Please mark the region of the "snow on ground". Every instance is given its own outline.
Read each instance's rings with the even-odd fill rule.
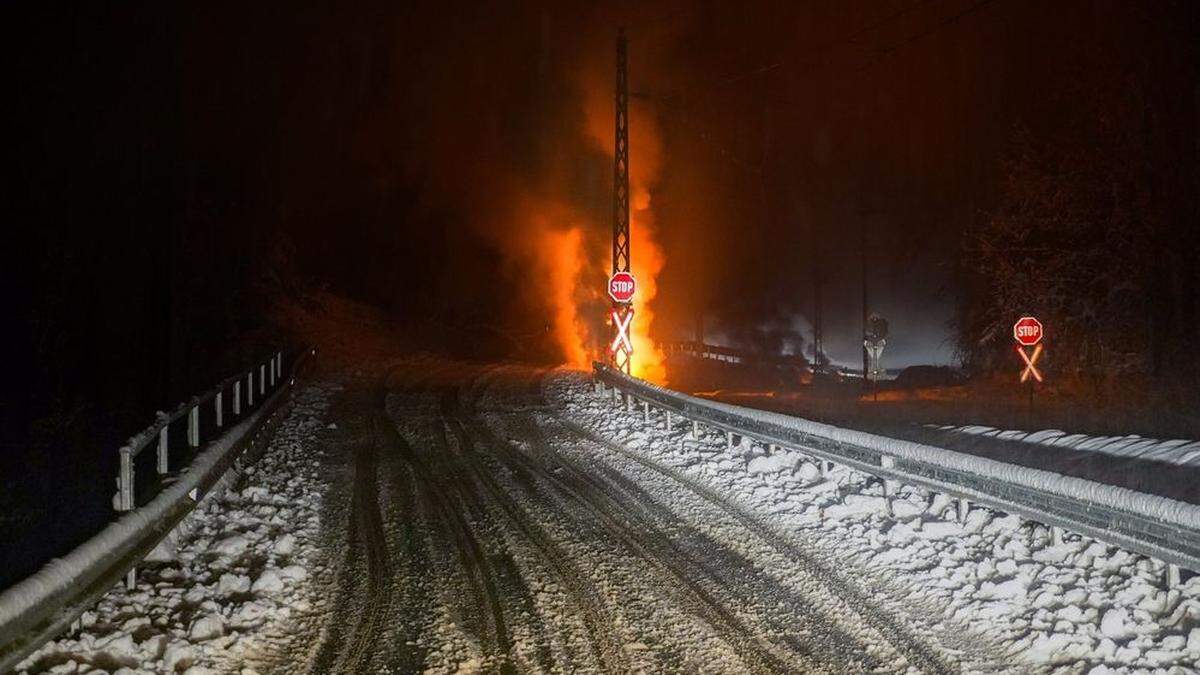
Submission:
[[[97,605],[82,615],[75,630],[44,646],[18,666],[17,673],[109,673],[120,674],[182,672],[194,675],[216,672],[253,673],[277,660],[291,661],[311,649],[325,609],[312,581],[328,579],[330,572],[321,565],[316,544],[323,485],[317,472],[316,439],[334,387],[330,385],[303,385],[295,394],[295,403],[271,440],[260,461],[245,469],[243,478],[227,490],[211,492],[178,529],[178,548],[171,560],[143,565],[136,589],[127,592],[123,584],[104,595]]]
[[[1182,466],[1200,467],[1200,442],[1180,439],[1166,440],[1147,438],[1135,435],[1119,436],[1090,436],[1082,434],[1071,434],[1055,429],[1049,429],[1032,432],[1013,430],[1002,430],[987,426],[975,425],[958,426],[938,425],[926,425],[930,428],[963,435],[985,437],[1088,452],[1092,452],[1119,457],[1129,457]]]
[[[1013,654],[1015,670],[1039,670],[1070,673],[1200,673],[1200,577],[1193,577],[1173,589],[1165,589],[1163,563],[1069,534],[1057,545],[1047,527],[975,506],[963,524],[956,521],[954,504],[947,497],[902,487],[891,502],[891,516],[879,481],[843,468],[823,476],[818,464],[796,451],[782,450],[769,455],[763,447],[746,442],[727,450],[725,433],[703,429],[698,441],[690,437],[690,425],[677,421],[669,433],[662,414],[653,414],[649,429],[642,422],[642,411],[626,412],[592,391],[590,380],[574,374],[553,378],[547,391],[571,419],[595,432],[704,483],[798,537],[846,556],[848,563],[875,570],[885,569],[915,603],[940,607],[944,615],[996,638]]]

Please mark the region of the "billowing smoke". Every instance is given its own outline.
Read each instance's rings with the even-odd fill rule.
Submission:
[[[768,314],[768,318],[756,320],[747,318],[731,321],[718,314],[710,314],[705,317],[705,341],[710,344],[737,348],[753,353],[767,355],[802,355],[811,359],[811,345],[812,325],[804,315],[795,313],[790,315],[782,314]]]

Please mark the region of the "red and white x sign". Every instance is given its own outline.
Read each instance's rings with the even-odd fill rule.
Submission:
[[[1023,346],[1017,346],[1017,352],[1025,363],[1025,367],[1020,378],[1020,382],[1025,383],[1031,375],[1039,383],[1043,381],[1042,374],[1036,369],[1035,365],[1043,350],[1043,346],[1040,343],[1035,346],[1031,355],[1027,355]]]
[[[623,344],[626,354],[632,354],[633,350],[630,339],[629,330],[634,313],[632,309],[627,311],[623,319],[618,311],[614,309],[611,313],[613,324],[616,328],[616,334],[609,351],[616,352]]]

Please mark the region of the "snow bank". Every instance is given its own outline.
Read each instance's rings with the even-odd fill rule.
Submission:
[[[318,417],[328,408],[329,388],[320,385],[307,385],[295,392],[295,405],[278,427],[259,461],[242,472],[240,481],[223,492],[211,491],[181,524],[178,551],[171,561],[143,568],[138,586],[130,591],[118,584],[80,617],[79,627],[43,646],[17,666],[16,673],[55,672],[183,673],[268,672],[270,654],[300,653],[312,644],[325,601],[311,580],[325,573],[314,561],[319,549],[321,498],[326,486],[320,477],[317,434],[326,423]]]
[[[148,504],[126,514],[62,558],[53,560],[29,578],[0,593],[0,634],[4,633],[9,625],[36,608],[44,609],[57,597],[79,587],[81,580],[95,578],[130,550],[148,529],[160,527],[169,513],[188,497],[188,493],[210,477],[215,468],[258,422],[271,406],[264,405],[232,428],[202,451],[176,481],[168,486]],[[287,391],[281,390],[276,396]]]
[[[1029,432],[1014,430],[1002,430],[992,427],[977,425],[956,426],[950,425],[926,425],[932,429],[953,433],[1027,443],[1048,447],[1054,447],[1086,452],[1092,452],[1119,457],[1136,458],[1180,466],[1200,467],[1200,441],[1178,439],[1172,440],[1151,439],[1135,435],[1119,436],[1091,436],[1080,434],[1070,434],[1059,430],[1051,429]]]
[[[661,415],[644,424],[642,414],[615,409],[610,400],[592,395],[583,376],[564,374],[547,383],[547,394],[572,422],[645,459],[700,483],[780,530],[797,534],[794,541],[826,557],[830,568],[878,597],[896,597],[899,609],[938,623],[955,635],[947,644],[986,642],[1012,657],[1000,665],[1004,672],[1177,673],[1200,672],[1200,577],[1187,578],[1172,589],[1163,588],[1165,566],[1158,561],[1082,537],[1055,538],[1047,527],[975,505],[963,524],[946,496],[906,485],[889,490],[890,510],[880,483],[857,471],[832,471],[820,481],[817,466],[803,459],[794,471],[750,471],[771,466],[759,458],[744,461],[744,448],[725,449],[725,432],[706,427],[693,439],[689,425],[677,424],[669,432]],[[894,457],[934,458],[987,473],[996,462],[945,456],[933,448],[834,429],[828,426],[684,397],[693,404],[758,419],[864,447],[884,447]],[[992,672],[997,664],[989,663],[977,671]],[[1060,482],[1051,474],[1046,480],[1065,490]]]
[[[1149,494],[1043,470],[1014,465],[908,441],[847,429],[773,412],[741,407],[691,396],[606,370],[603,376],[621,381],[621,386],[635,393],[641,390],[655,397],[672,401],[676,406],[703,414],[707,411],[714,419],[725,418],[732,424],[752,423],[760,426],[767,435],[773,430],[794,433],[839,444],[856,446],[897,458],[970,473],[986,478],[1007,482],[1062,496],[1089,504],[1099,505],[1190,528],[1200,523],[1200,506]]]

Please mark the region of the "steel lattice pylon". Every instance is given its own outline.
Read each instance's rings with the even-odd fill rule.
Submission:
[[[615,103],[614,198],[613,210],[612,273],[630,272],[629,173],[627,48],[626,39],[622,28],[617,37],[617,69]],[[613,366],[627,374],[631,371],[632,350],[619,343],[612,351]],[[629,304],[613,302],[614,330],[618,330],[617,324],[624,324],[633,308]]]

